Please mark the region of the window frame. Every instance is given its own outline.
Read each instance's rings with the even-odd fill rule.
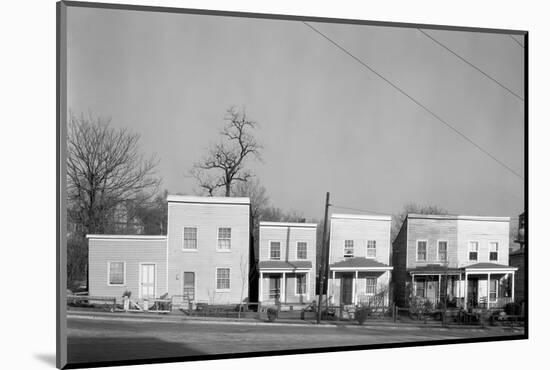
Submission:
[[[491,262],[498,262],[499,260],[499,241],[491,240],[493,241],[489,241],[488,246],[488,261]],[[496,244],[496,252],[492,252],[491,250],[491,246],[492,244]],[[491,253],[496,253],[496,257],[497,256],[495,260],[491,259]]]
[[[367,240],[366,253],[366,258],[376,258],[377,254],[377,251],[376,240]],[[369,250],[374,250],[374,256],[369,256]],[[373,243],[374,247],[375,248],[369,248],[369,246],[371,242]]]
[[[307,273],[296,273],[295,276],[295,295],[298,296],[303,296],[308,294],[308,282]],[[304,280],[303,284],[304,290],[303,292],[298,292],[298,288],[299,286],[298,281],[298,276],[303,276]]]
[[[308,258],[308,244],[310,244],[306,241],[296,241],[296,259],[299,260],[307,260]],[[305,244],[305,256],[304,258],[300,258],[299,249],[299,244],[301,244],[301,243]]]
[[[187,226],[183,226],[182,231],[182,251],[187,252],[197,252],[199,243],[198,242],[198,227],[189,225]],[[186,248],[185,245],[185,229],[195,229],[195,248]]]
[[[281,260],[282,250],[282,242],[277,240],[270,240],[269,243],[269,260],[275,261],[279,261]],[[272,251],[273,243],[278,243],[279,245],[279,258],[277,259],[272,258]]]
[[[182,270],[181,278],[182,282],[182,293],[185,297],[185,273],[193,273],[194,277],[194,282],[193,286],[194,292],[194,296],[192,301],[196,301],[197,287],[197,273],[195,270],[191,271],[187,270]]]
[[[420,280],[416,280],[415,283],[415,297],[424,298],[426,298],[426,280],[424,279]],[[422,288],[423,295],[420,296],[418,293],[419,289],[418,290],[419,284],[421,284]]]
[[[343,257],[346,258],[354,258],[355,256],[355,245],[354,240],[350,239],[345,239],[343,242]],[[346,255],[346,242],[351,242],[352,253],[350,257],[350,255]]]
[[[373,296],[377,294],[377,287],[378,279],[377,277],[367,276],[365,279],[365,295],[369,296]],[[374,291],[373,292],[369,292],[369,287],[374,287]],[[374,283],[375,284],[371,285],[368,284],[369,280],[374,281]]]
[[[231,290],[231,267],[227,267],[223,266],[225,267],[216,267],[215,270],[215,291],[218,292],[230,292]],[[228,282],[229,287],[227,288],[219,288],[218,285],[218,274],[220,269],[228,270]]]
[[[480,244],[479,240],[469,240],[468,242],[467,257],[467,261],[472,262],[478,262],[479,260],[479,256]],[[476,259],[474,260],[470,258],[472,252],[470,247],[471,247],[473,243],[477,243],[477,248],[475,252],[476,254]]]
[[[449,244],[448,240],[442,239],[438,240],[437,241],[437,261],[442,262],[448,262],[448,258]],[[443,242],[444,242],[446,247],[445,250],[445,259],[442,259],[440,255],[440,251],[439,244]]]
[[[217,232],[216,251],[219,252],[224,253],[228,253],[232,251],[232,235],[233,235],[232,231],[232,227],[226,226],[220,226],[217,228]],[[229,239],[225,238],[222,240],[229,240],[229,248],[221,248],[219,247],[220,237],[220,229],[229,229]]]
[[[107,285],[110,286],[125,286],[126,284],[126,261],[125,261],[109,260],[111,261],[107,261]],[[111,283],[111,274],[110,265],[113,263],[122,263],[123,267],[123,275],[122,273],[123,282],[121,283]]]
[[[498,299],[499,284],[499,280],[494,278],[488,280],[488,289],[489,301],[492,302],[496,302]],[[492,298],[492,286],[491,282],[495,282],[494,298]]]
[[[428,240],[426,239],[419,239],[417,240],[416,241],[416,249],[415,258],[416,262],[427,262],[428,258]],[[418,252],[419,250],[419,245],[421,242],[425,243],[425,255],[424,259],[420,259],[418,258],[419,256]]]

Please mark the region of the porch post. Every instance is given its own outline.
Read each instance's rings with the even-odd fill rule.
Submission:
[[[512,282],[511,284],[512,292],[511,294],[512,302],[515,302],[515,271],[513,271],[512,274]]]
[[[306,294],[307,300],[309,303],[310,297],[310,271],[308,271],[306,275]]]
[[[263,273],[264,272],[260,271],[259,288],[259,293],[258,302],[261,303],[263,299]]]
[[[439,274],[438,277],[438,293],[436,301],[436,303],[439,303],[441,298],[441,274]]]
[[[326,282],[327,288],[326,301],[328,304],[330,295],[331,287],[331,282],[329,281]],[[330,280],[330,275],[329,278]]]
[[[281,291],[281,303],[286,303],[286,274],[284,271],[282,274]]]
[[[413,297],[416,297],[417,295],[417,288],[415,279],[415,275],[413,273],[412,277],[413,289]]]
[[[465,272],[464,287],[464,307],[467,311],[468,305],[468,276],[467,272]]]
[[[487,273],[487,308],[488,310],[490,306],[491,296],[491,272]]]
[[[353,294],[352,303],[355,305],[357,302],[356,292],[357,284],[356,279],[357,281],[358,272],[356,269],[354,277],[352,281],[352,290]]]
[[[333,269],[332,274],[332,280],[331,284],[332,288],[331,290],[333,293],[334,296],[334,292],[335,288],[334,290],[335,278],[335,272]],[[331,303],[334,304],[334,298],[333,296]]]

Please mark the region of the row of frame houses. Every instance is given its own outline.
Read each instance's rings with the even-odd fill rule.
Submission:
[[[257,301],[263,304],[307,305],[316,299],[317,263],[317,225],[312,223],[296,223],[263,221],[259,223],[258,251],[253,249],[249,198],[202,197],[169,195],[167,236],[127,235],[89,235],[89,295],[94,296],[110,296],[119,299],[129,290],[136,301],[166,298],[185,303],[236,304],[243,302]],[[484,304],[490,307],[499,307],[514,300],[514,275],[517,268],[509,266],[509,217],[446,216],[409,214],[392,244],[390,237],[392,216],[332,214],[330,218],[327,297],[333,306],[354,305],[369,302],[374,297],[382,297],[387,305],[392,297],[398,305],[405,306],[417,298],[437,303],[444,298],[460,307]]]

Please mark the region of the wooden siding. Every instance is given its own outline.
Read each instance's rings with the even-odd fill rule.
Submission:
[[[330,252],[329,263],[331,264],[343,260],[344,240],[354,240],[354,257],[366,257],[367,249],[367,240],[376,240],[376,256],[374,259],[379,262],[390,265],[390,238],[391,220],[344,219],[344,218],[331,218],[330,235]]]
[[[310,300],[314,300],[316,281],[316,240],[317,232],[315,227],[279,226],[260,226],[259,239],[259,261],[270,261],[270,241],[277,241],[281,243],[281,261],[297,261],[297,242],[307,242],[307,259],[304,261],[310,261],[312,265],[310,271],[310,278],[308,287],[310,294]],[[269,297],[267,292],[269,289],[268,283],[264,276],[263,289],[263,298]],[[292,287],[292,293],[295,289],[295,283],[294,277],[291,278],[294,283]]]
[[[458,220],[458,234],[457,238],[458,244],[458,266],[460,267],[478,263],[489,262],[504,265],[509,265],[509,221],[487,221],[465,220]],[[469,241],[479,241],[479,249],[477,262],[469,261],[468,252]],[[498,242],[498,261],[489,261],[489,243],[493,241]]]
[[[249,232],[250,214],[250,206],[246,204],[198,203],[168,202],[168,285],[170,295],[181,295],[183,291],[183,272],[195,272],[196,301],[214,304],[232,304],[248,298],[249,252],[250,236]],[[197,251],[183,251],[183,227],[197,227]],[[231,252],[217,251],[218,227],[231,227]],[[231,286],[229,291],[216,291],[216,268],[230,268],[230,282]]]
[[[361,300],[361,296],[364,296],[366,292],[366,277],[377,278],[377,293],[381,292],[384,290],[388,291],[388,296],[386,300],[386,305],[389,304],[389,285],[391,280],[392,272],[388,271],[384,272],[359,272],[356,282],[357,301]],[[354,272],[335,272],[335,279],[332,279],[332,273],[331,271],[329,282],[329,298],[335,306],[341,306],[341,284],[343,276],[346,275],[352,277],[356,276]]]
[[[424,266],[431,264],[438,264],[443,265],[444,263],[437,258],[438,240],[444,240],[448,242],[447,248],[448,264],[448,268],[455,268],[459,266],[459,257],[457,253],[457,220],[451,219],[434,219],[408,218],[407,243],[407,269]],[[427,241],[427,256],[426,261],[417,261],[417,241],[422,240]]]
[[[131,291],[133,300],[139,298],[139,289],[140,263],[156,263],[156,286],[155,295],[157,298],[167,292],[166,281],[166,240],[158,239],[152,240],[130,239],[101,239],[91,238],[89,241],[89,250],[88,254],[89,264],[89,294],[92,296],[108,296],[115,297],[121,302],[122,294],[127,290]],[[125,262],[125,281],[124,285],[109,286],[108,281],[108,262]]]
[[[407,237],[408,219],[405,219],[398,234],[393,242],[392,261],[393,271],[392,276],[393,298],[395,302],[398,306],[404,306],[407,299],[406,285],[408,280],[407,265]]]
[[[299,295],[296,294],[296,273],[286,273],[285,276],[286,277],[285,294],[286,298],[285,303],[309,303],[315,298],[313,289],[315,288],[315,275],[311,272],[309,278],[310,279],[308,287],[309,291],[306,293],[310,294]],[[280,273],[263,273],[262,288],[263,288],[262,295],[262,303],[275,303],[275,300],[273,298],[269,298],[269,284],[270,276],[276,276],[280,277],[283,275]],[[309,295],[309,300],[307,299]],[[282,302],[282,296],[281,299]]]

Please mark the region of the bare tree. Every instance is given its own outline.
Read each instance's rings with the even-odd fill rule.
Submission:
[[[83,115],[78,116],[72,115],[69,122],[67,142],[67,165],[68,199],[70,206],[69,217],[82,226],[84,233],[103,232],[106,224],[117,206],[128,200],[138,196],[142,197],[152,196],[161,181],[154,176],[158,161],[154,156],[146,160],[139,152],[139,143],[140,135],[130,132],[126,129],[115,129],[110,126],[110,120],[95,118],[90,114],[87,116]]]
[[[226,124],[220,133],[222,140],[208,149],[207,155],[202,159],[194,164],[190,171],[190,175],[195,178],[200,188],[212,196],[218,188],[223,188],[227,197],[231,196],[231,187],[236,182],[246,182],[252,177],[252,173],[245,168],[245,162],[248,158],[253,157],[260,159],[261,146],[254,137],[252,133],[258,126],[256,122],[248,118],[244,109],[238,111],[234,106],[227,110],[225,118]]]

